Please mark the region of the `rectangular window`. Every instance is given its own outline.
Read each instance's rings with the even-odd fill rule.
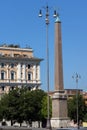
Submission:
[[[28,65],[28,69],[30,69],[31,65],[29,63]]]
[[[31,80],[31,74],[29,72],[28,76],[28,80]]]
[[[11,67],[12,68],[14,68],[14,64],[12,62]]]
[[[4,63],[1,63],[1,68],[5,67],[4,66]]]
[[[1,80],[4,80],[4,72],[1,72]]]
[[[14,90],[14,87],[12,85],[11,90]]]
[[[14,80],[14,73],[12,71],[11,76],[11,80]]]
[[[3,92],[5,87],[3,86],[2,86],[2,90]]]

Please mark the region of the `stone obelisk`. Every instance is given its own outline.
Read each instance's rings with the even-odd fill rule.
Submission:
[[[55,71],[54,74],[55,78],[54,76],[54,89],[55,87],[54,93],[52,97],[52,113],[51,126],[56,128],[67,127],[67,123],[68,119],[67,114],[67,97],[64,90],[63,79],[63,69],[62,54],[62,45],[61,30],[61,22],[59,18],[59,16],[57,16],[55,23],[55,63],[54,68],[55,66],[54,71]]]

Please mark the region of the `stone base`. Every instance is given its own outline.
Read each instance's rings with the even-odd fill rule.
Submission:
[[[58,119],[60,118],[51,118],[51,127],[54,128],[67,128],[68,127],[69,119],[68,117],[66,118],[61,119],[63,118]]]

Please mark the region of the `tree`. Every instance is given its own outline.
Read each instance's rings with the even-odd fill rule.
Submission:
[[[26,118],[27,120],[31,119],[33,121],[40,121],[42,116],[41,115],[41,106],[42,108],[41,103],[43,98],[46,94],[44,91],[40,90],[36,90],[32,91],[28,91],[25,95],[25,109],[24,107],[25,111]]]
[[[75,95],[72,99],[68,99],[68,115],[70,118],[71,119],[75,121],[73,122],[77,122],[77,115],[76,117],[77,113],[77,99]],[[86,110],[85,100],[83,99],[82,95],[78,94],[78,121],[81,121],[79,120],[83,121],[85,116]]]
[[[7,120],[11,120],[12,126],[13,124],[13,122],[18,120],[20,116],[19,107],[20,109],[20,101],[19,103],[20,99],[19,101],[20,97],[21,93],[20,94],[20,90],[18,87],[17,89],[10,91],[8,95],[9,99],[8,104],[8,111]],[[22,123],[23,119],[22,121],[22,117],[21,116],[19,124],[20,123]],[[19,115],[19,116],[18,117],[18,115]]]
[[[0,120],[3,121],[1,120],[6,119],[8,112],[8,95],[7,94],[3,94],[5,95],[1,98],[0,103]]]
[[[21,106],[22,108],[22,104],[20,107],[20,98],[21,99],[23,103],[23,98],[22,100],[21,95],[23,90],[17,88],[17,89],[11,91],[7,94],[6,94],[3,96],[2,97],[0,103],[0,111],[1,119],[11,120],[11,124],[12,126],[14,122],[17,121],[20,123],[22,123],[24,118],[23,117],[22,115],[21,117],[21,113],[20,108]]]
[[[41,110],[42,122],[42,127],[46,127],[47,119],[48,115],[47,104],[48,106],[47,101],[48,99],[47,100],[48,96],[47,94],[43,97],[42,101],[41,105],[42,104]],[[52,101],[50,97],[49,98],[50,99],[49,106],[49,116],[51,119],[52,113]]]
[[[12,126],[14,122],[19,122],[21,126],[21,123],[25,120],[27,122],[37,121],[41,121],[47,117],[47,113],[47,109],[45,109],[46,111],[45,110],[42,114],[42,111],[44,108],[47,108],[47,103],[46,104],[44,104],[45,100],[44,102],[44,97],[47,97],[47,94],[42,90],[38,90],[30,91],[25,87],[21,88],[20,90],[20,88],[16,88],[16,89],[11,91],[7,94],[6,94],[1,98],[0,105],[0,119],[2,120],[3,118],[7,120],[11,120],[11,124]],[[46,103],[47,101],[47,100],[46,98]],[[46,116],[45,114],[46,113]]]
[[[48,117],[47,112],[47,95],[45,95],[42,100],[41,115],[42,115],[43,119],[47,119],[47,115]],[[52,114],[52,101],[50,97],[50,103],[49,106],[50,104],[49,109],[50,118],[51,118]]]

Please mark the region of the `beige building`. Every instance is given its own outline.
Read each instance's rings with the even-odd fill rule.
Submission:
[[[43,60],[35,57],[34,58],[33,51],[31,48],[20,48],[16,46],[8,46],[4,45],[6,46],[1,46],[0,49],[0,95],[2,95],[4,93],[8,93],[10,89],[11,90],[17,87],[19,87],[27,86],[27,88],[31,90],[34,89],[40,88],[41,83],[40,74],[40,62]]]

